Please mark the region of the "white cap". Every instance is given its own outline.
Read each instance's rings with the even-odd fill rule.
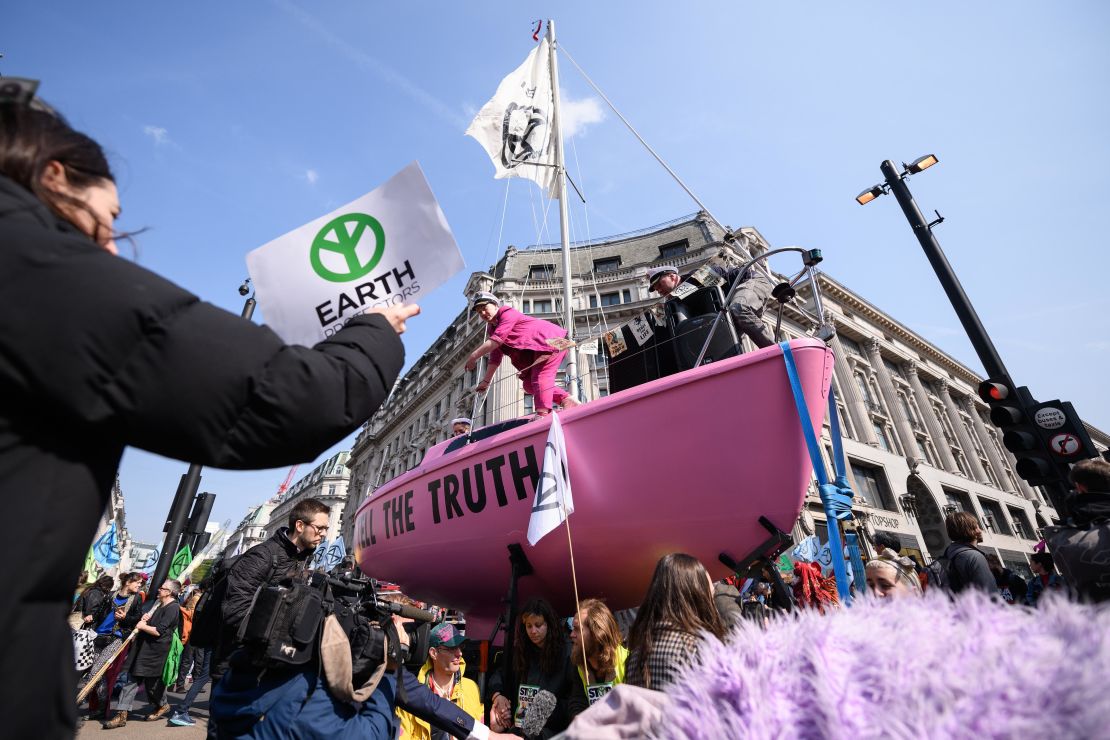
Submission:
[[[652,268],[648,271],[647,276],[649,284],[649,288],[654,286],[655,283],[663,276],[669,273],[679,274],[677,268],[667,265]]]
[[[500,300],[491,293],[482,291],[473,295],[471,303],[474,308],[484,303],[491,303],[499,307],[501,304]]]
[[[457,424],[461,424],[472,425],[472,420],[468,418],[462,417],[453,419],[450,423],[452,427]]]

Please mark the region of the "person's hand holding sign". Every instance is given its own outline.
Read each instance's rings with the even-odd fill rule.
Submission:
[[[419,306],[414,304],[400,305],[390,306],[386,308],[374,308],[367,311],[367,313],[375,313],[383,315],[398,334],[402,334],[406,329],[405,322],[407,319],[419,314],[420,310]]]

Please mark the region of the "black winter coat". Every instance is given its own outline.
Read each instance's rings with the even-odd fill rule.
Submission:
[[[7,719],[5,734],[46,738],[70,736],[76,721],[71,639],[64,619],[72,604],[72,588],[110,493],[123,450],[128,445],[203,465],[239,469],[279,467],[309,461],[356,429],[384,400],[403,363],[403,346],[383,316],[356,316],[343,330],[312,348],[285,345],[272,331],[217,308],[126,259],[113,256],[50,211],[29,192],[0,175],[0,496],[18,511],[19,524],[0,540],[0,562],[22,563],[0,603],[0,631],[6,646],[0,654],[0,714]]]
[[[295,545],[289,540],[287,527],[283,527],[267,540],[253,547],[238,558],[230,568],[228,575],[227,589],[221,607],[224,629],[221,635],[220,655],[227,655],[233,646],[234,637],[247,614],[253,598],[259,586],[276,585],[284,578],[296,571],[303,569],[307,560],[314,554],[314,550],[298,551]]]

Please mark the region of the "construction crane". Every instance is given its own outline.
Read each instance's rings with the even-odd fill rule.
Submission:
[[[286,477],[282,484],[281,484],[272,500],[275,503],[279,501],[286,492],[290,485],[299,466],[299,464],[295,464],[290,468]]]

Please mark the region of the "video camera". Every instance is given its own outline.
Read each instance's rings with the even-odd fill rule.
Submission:
[[[426,661],[431,624],[437,621],[437,614],[384,600],[379,597],[377,581],[350,576],[332,577],[318,571],[304,571],[278,585],[259,588],[239,632],[239,640],[246,648],[253,664],[260,667],[301,666],[318,657],[323,621],[333,614],[350,642],[354,685],[359,685],[383,663],[403,664],[415,673]],[[403,625],[410,639],[408,647],[402,645],[392,618],[393,614],[414,620]]]

